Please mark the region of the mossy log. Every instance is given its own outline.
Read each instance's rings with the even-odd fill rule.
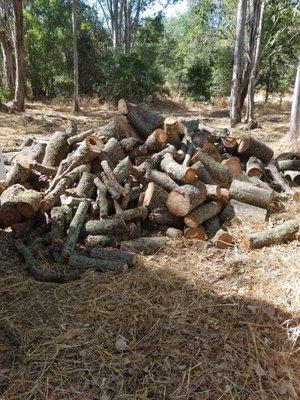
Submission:
[[[241,202],[256,206],[262,208],[269,209],[274,199],[274,191],[257,187],[252,184],[235,179],[232,183],[229,189],[229,193],[231,198]]]
[[[95,190],[94,179],[94,175],[88,172],[84,172],[82,175],[76,188],[76,194],[78,197],[87,198],[91,198],[94,196]]]
[[[150,213],[149,216],[149,220],[153,223],[157,225],[163,226],[167,226],[181,229],[183,226],[183,222],[182,218],[177,217],[166,210],[164,209],[156,209],[156,210]]]
[[[176,117],[167,117],[164,121],[164,131],[166,132],[167,136],[167,140],[168,142],[178,148],[181,144],[179,125],[179,123]]]
[[[44,158],[42,164],[46,166],[53,167],[58,167],[61,161],[65,159],[69,153],[68,136],[65,132],[55,132],[51,137],[47,145]]]
[[[109,271],[116,272],[122,272],[125,270],[126,264],[122,261],[101,260],[97,258],[94,258],[78,254],[72,254],[69,258],[68,262],[69,266],[76,269],[80,271],[84,271],[88,269],[92,269],[96,271],[103,272]]]
[[[220,202],[215,201],[211,201],[211,202],[204,204],[201,205],[190,213],[185,216],[184,220],[185,224],[189,227],[195,228],[201,224],[205,221],[219,214],[222,208],[222,206]]]
[[[90,253],[91,257],[96,258],[102,260],[108,260],[122,262],[127,265],[130,266],[135,266],[138,262],[139,258],[137,254],[131,252],[119,250],[120,249],[106,249],[99,247],[94,247],[91,251]]]
[[[191,168],[182,166],[176,162],[170,153],[166,153],[168,154],[165,154],[162,160],[160,165],[162,170],[168,174],[171,178],[179,181],[185,183],[189,183],[187,184],[194,182],[196,178],[196,171]]]
[[[294,159],[290,160],[285,160],[279,161],[277,162],[278,168],[281,171],[300,171],[300,160]]]
[[[18,252],[23,258],[25,262],[27,272],[35,279],[42,282],[66,283],[70,281],[76,280],[80,278],[80,274],[76,271],[76,272],[65,273],[57,272],[59,273],[52,272],[48,272],[39,270],[36,260],[33,254],[29,248],[24,243],[24,242],[19,239],[15,241],[15,246]]]
[[[199,161],[197,162],[190,167],[195,170],[198,178],[203,182],[206,184],[215,184],[215,181],[210,174],[206,169],[201,161]]]
[[[170,192],[167,198],[166,204],[169,212],[179,217],[184,217],[195,208],[204,202],[207,196],[207,190],[205,184],[197,181],[197,187],[190,185],[186,185],[179,187],[175,189]]]
[[[257,158],[261,160],[264,164],[268,164],[271,160],[273,158],[274,154],[273,150],[263,142],[259,140],[252,137],[248,137],[248,138],[241,139],[239,142],[238,149],[238,153],[244,157],[248,157],[249,158],[252,156]]]
[[[161,208],[165,208],[168,194],[167,193],[162,187],[158,185],[153,182],[150,182],[147,187],[144,198],[143,202],[143,206],[148,208],[149,210],[153,211],[156,209]]]
[[[176,182],[165,173],[157,170],[156,170],[151,169],[146,172],[145,176],[148,181],[149,182],[153,182],[158,185],[160,186],[168,192],[172,191],[174,189],[178,188],[179,186]]]
[[[62,249],[62,257],[67,258],[74,252],[75,248],[81,229],[83,225],[90,205],[90,201],[84,200],[86,201],[81,202],[77,209],[75,214],[69,227],[67,236]]]
[[[131,173],[133,169],[133,166],[129,158],[130,157],[127,157],[120,161],[119,161],[115,168],[114,168],[113,172],[118,182],[121,184],[128,178]]]
[[[139,238],[134,239],[127,241],[125,241],[121,242],[121,250],[125,250],[130,251],[136,253],[141,253],[147,255],[155,254],[156,253],[164,247],[166,243],[166,238],[164,237],[141,237]]]
[[[243,244],[245,248],[250,249],[256,249],[260,248],[274,244],[280,244],[292,239],[293,239],[299,230],[299,219],[294,219],[285,222],[275,227],[268,229],[267,230],[249,235],[244,239]]]
[[[221,213],[219,217],[222,223],[228,222],[232,222],[234,221],[242,223],[264,223],[266,219],[267,215],[267,211],[265,208],[261,208],[256,206],[240,202],[236,200],[232,199],[224,209]]]
[[[195,228],[190,227],[186,227],[184,230],[184,237],[187,239],[201,240],[203,241],[207,239],[207,236],[205,230],[202,225],[197,226],[199,227],[193,227]]]
[[[208,236],[211,240],[212,242],[217,248],[224,249],[232,247],[233,243],[233,239],[230,233],[221,228],[218,217],[216,216],[206,221],[203,224]]]
[[[200,149],[197,152],[197,159],[202,162],[204,166],[215,182],[216,183],[220,184],[221,188],[222,187],[228,188],[230,185],[232,180],[229,171],[228,167],[216,161],[211,157]]]

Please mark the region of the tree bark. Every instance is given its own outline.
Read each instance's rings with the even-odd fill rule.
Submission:
[[[245,182],[234,179],[230,187],[229,192],[231,198],[241,202],[253,205],[258,207],[263,208],[268,210],[270,207],[274,199],[274,191],[270,189],[270,190],[257,187],[250,183]]]
[[[297,71],[295,83],[292,103],[291,112],[290,122],[289,139],[292,145],[296,146],[297,149],[297,141],[299,137],[300,114],[300,56]]]
[[[77,113],[80,111],[79,102],[79,81],[78,60],[77,38],[77,0],[72,0],[72,23],[73,45],[73,59],[74,77],[73,75],[74,83],[73,108],[73,113]]]
[[[11,47],[10,45],[8,36],[5,30],[0,29],[0,38],[1,46],[3,61],[3,81],[4,87],[10,90],[14,88],[14,81],[15,79],[14,74],[13,63]]]
[[[13,0],[14,28],[13,33],[14,51],[15,55],[16,71],[15,96],[13,102],[13,107],[18,111],[24,111],[25,107],[26,86],[25,81],[25,66],[24,43],[23,20],[23,0]]]

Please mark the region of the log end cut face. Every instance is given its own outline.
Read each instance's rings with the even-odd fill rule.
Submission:
[[[190,198],[186,192],[178,190],[175,189],[170,192],[168,196],[166,204],[168,209],[172,214],[177,216],[180,217],[185,217],[189,212],[191,208],[191,203]]]

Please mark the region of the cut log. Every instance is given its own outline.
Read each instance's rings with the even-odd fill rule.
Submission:
[[[130,222],[137,219],[145,219],[148,215],[148,211],[146,207],[144,206],[140,206],[142,207],[138,207],[131,209],[125,210],[121,210],[120,214],[110,217],[113,218],[121,219],[126,222]]]
[[[121,242],[121,250],[125,250],[130,251],[136,253],[141,253],[147,255],[155,254],[156,253],[164,247],[166,243],[166,238],[164,237],[142,237],[135,239]]]
[[[266,230],[261,232],[252,234],[245,238],[243,242],[244,247],[248,249],[256,249],[260,248],[274,244],[280,244],[293,239],[299,230],[299,220],[297,219],[287,221],[282,224],[272,228]]]
[[[115,244],[116,240],[118,239],[116,236],[112,235],[88,235],[85,240],[84,243],[85,246],[88,250],[93,248],[96,247],[104,247]]]
[[[232,199],[224,209],[221,213],[219,217],[222,223],[229,222],[234,222],[234,221],[247,224],[248,223],[256,223],[260,224],[265,222],[267,215],[267,211],[265,208],[261,208],[256,206],[240,202]]]
[[[273,150],[263,142],[259,140],[252,137],[248,137],[248,138],[241,139],[239,142],[238,149],[238,153],[242,155],[244,157],[250,157],[252,156],[257,158],[261,160],[264,164],[268,164],[271,160],[273,158],[274,154]]]
[[[68,263],[70,267],[75,268],[80,271],[84,271],[88,269],[93,269],[100,272],[110,271],[115,272],[123,272],[126,268],[126,264],[122,261],[101,260],[99,259],[77,254],[72,254],[69,258]]]
[[[221,197],[221,189],[219,185],[213,185],[207,184],[205,185],[207,193],[207,198],[210,200],[219,200]]]
[[[125,153],[126,154],[130,153],[134,148],[141,144],[142,144],[142,140],[135,137],[128,137],[130,138],[126,138],[120,141],[120,144],[122,148]]]
[[[92,203],[92,199],[80,197],[66,196],[62,195],[61,198],[61,204],[64,205],[65,205],[71,208],[77,208],[80,204],[81,203],[86,200]]]
[[[151,165],[154,169],[159,167],[163,158],[166,154],[170,154],[174,157],[175,156],[177,152],[176,148],[172,145],[168,145],[167,147],[159,152],[152,155],[151,158]]]
[[[270,163],[266,168],[266,169],[271,175],[273,179],[279,186],[284,192],[288,193],[293,194],[293,190],[290,187],[286,180],[284,179],[274,163]]]
[[[221,194],[219,199],[218,200],[223,206],[227,204],[228,204],[228,203],[230,199],[229,190],[224,188],[219,189],[221,190]]]
[[[150,182],[147,187],[144,198],[143,202],[143,206],[148,208],[149,210],[153,211],[156,209],[165,207],[168,195],[166,191],[160,186],[154,183],[155,182]]]
[[[118,218],[108,218],[110,219],[94,220],[90,220],[86,222],[84,226],[83,233],[90,235],[96,235],[109,234],[107,235],[126,233],[127,231],[127,227],[123,219]]]
[[[183,233],[182,230],[181,230],[174,228],[170,227],[166,230],[165,234],[167,237],[175,239],[181,238],[183,237]]]
[[[34,190],[30,190],[25,190],[19,194],[20,195],[15,198],[17,209],[24,218],[31,218],[39,209],[41,200],[43,197],[42,193],[40,193]]]
[[[300,202],[300,191],[295,191],[295,193],[293,195],[293,200],[296,202]]]
[[[246,165],[246,174],[250,177],[255,176],[259,178],[262,176],[264,166],[262,161],[255,157],[250,157]]]
[[[62,249],[62,255],[64,258],[68,258],[74,252],[75,248],[81,229],[83,225],[90,205],[90,201],[84,200],[86,201],[81,202],[75,214],[69,227],[67,236]]]
[[[208,236],[211,240],[214,245],[218,248],[225,249],[233,246],[233,239],[229,232],[228,232],[221,228],[218,217],[216,216],[206,221],[203,224]]]
[[[284,177],[290,182],[294,185],[298,186],[299,184],[300,186],[300,172],[298,171],[284,171]],[[289,191],[285,191],[292,194],[293,191],[290,187]]]
[[[118,140],[114,138],[112,138],[108,140],[103,149],[103,153],[104,151],[109,157],[114,166],[116,166],[119,162],[119,161],[124,159],[125,158],[125,154]]]
[[[233,156],[229,158],[222,161],[222,164],[226,166],[227,166],[229,173],[232,178],[238,178],[240,175],[242,171],[240,161],[237,157],[233,157]]]
[[[195,170],[197,175],[200,180],[206,184],[215,184],[215,182],[211,175],[209,173],[205,168],[202,162],[200,161],[197,162],[190,167]]]
[[[197,159],[202,162],[204,166],[212,177],[214,179],[215,183],[219,183],[221,187],[229,188],[231,182],[231,178],[228,167],[224,165],[221,163],[216,162],[215,160],[200,149],[197,152]]]
[[[97,195],[96,202],[98,206],[99,210],[99,214],[100,218],[106,218],[108,215],[108,208],[107,189],[106,187],[98,176],[94,179],[94,183],[97,188]]]
[[[195,181],[196,177],[196,171],[191,168],[187,167],[184,167],[176,162],[170,153],[166,153],[168,154],[165,154],[161,162],[161,169],[168,174],[171,178],[179,181],[185,183],[191,183]]]
[[[186,216],[184,219],[185,224],[189,227],[195,228],[201,224],[205,221],[219,214],[222,208],[222,204],[216,201],[211,201],[211,202],[204,204],[201,205]]]
[[[9,226],[20,222],[23,218],[21,214],[18,210],[16,204],[18,199],[25,190],[23,186],[19,184],[14,184],[16,185],[11,186],[4,191],[1,196],[0,200],[1,204],[0,213],[0,220],[5,226]]]
[[[64,207],[55,207],[51,209],[51,230],[50,234],[52,245],[52,256],[54,261],[60,263],[63,261],[61,255],[61,251],[64,238],[65,228],[65,220],[66,222]]]
[[[34,161],[29,163],[29,168],[48,177],[56,176],[54,175],[57,173],[57,169],[56,167],[52,167],[44,166],[44,165]]]
[[[28,158],[24,157],[14,160],[13,164],[7,175],[6,180],[6,186],[8,187],[15,184],[16,183],[25,183],[28,178],[31,172],[30,169],[30,162]]]
[[[133,170],[133,167],[129,158],[130,157],[126,157],[117,164],[113,171],[114,174],[118,182],[121,184],[127,179]]]
[[[151,212],[149,216],[149,220],[153,223],[157,225],[163,226],[167,226],[176,228],[181,229],[183,226],[183,220],[180,218],[175,216],[164,209],[158,209],[152,212]]]
[[[207,239],[207,237],[206,233],[204,229],[200,224],[199,226],[194,228],[188,227],[187,226],[184,230],[184,237],[187,239],[192,239],[201,240],[203,241]]]
[[[105,183],[107,187],[107,189],[110,193],[113,199],[117,200],[121,198],[121,197],[126,194],[124,189],[117,180],[115,175],[114,173],[109,166],[107,161],[103,161],[102,160],[101,165],[105,174],[106,179]],[[103,177],[103,175],[100,176]]]
[[[16,155],[16,161],[20,158],[26,157],[31,162],[36,162],[40,163],[43,161],[45,154],[47,143],[46,141],[36,140],[35,140],[30,147],[27,147],[23,149],[20,153]]]
[[[117,139],[117,140],[121,140],[130,137],[134,137],[138,138],[138,136],[135,130],[130,124],[126,117],[123,115],[116,115],[108,124],[100,128],[101,129],[97,132],[97,136],[105,138],[106,141],[113,137]]]
[[[216,146],[212,143],[210,143],[207,139],[202,146],[202,151],[209,155],[216,161],[220,163],[222,162],[222,157]],[[193,163],[197,162],[202,160],[197,159],[197,152],[194,159],[193,157],[192,163],[195,164]]]
[[[224,138],[228,137],[230,133],[228,129],[227,128],[219,127],[213,127],[202,123],[198,125],[200,130],[204,130],[206,132],[210,135],[215,137],[216,138]]]
[[[274,191],[257,187],[252,184],[235,179],[232,183],[230,187],[229,192],[231,198],[241,202],[253,205],[259,207],[264,208],[268,210],[272,204],[274,197]]]
[[[179,125],[178,121],[176,117],[167,117],[164,121],[164,131],[165,131],[167,135],[167,142],[177,147],[181,145],[180,134]]]
[[[194,132],[199,130],[199,125],[200,117],[178,117],[178,122],[179,124],[184,126],[185,129],[189,132]],[[180,129],[181,131],[183,130],[181,129]]]
[[[281,171],[300,171],[300,160],[294,159],[290,160],[285,160],[279,161],[277,162],[278,168]]]
[[[160,151],[165,145],[167,142],[167,135],[165,131],[163,129],[159,128],[154,131],[147,139],[145,143],[134,149],[130,155],[132,157],[143,155]]]
[[[51,137],[47,145],[44,158],[42,164],[46,166],[53,167],[58,167],[61,161],[67,157],[69,150],[69,146],[67,141],[68,137],[67,133],[61,132],[55,132]]]
[[[139,258],[137,254],[130,252],[120,250],[116,249],[104,249],[100,247],[96,247],[92,249],[90,253],[91,257],[96,258],[102,260],[108,260],[122,262],[127,265],[130,266],[135,266],[138,262]]]
[[[226,137],[228,138],[221,138],[221,141],[224,147],[229,154],[236,154],[237,148],[238,146],[237,141],[236,139],[231,137]]]
[[[207,196],[207,190],[205,184],[197,181],[197,187],[190,185],[186,185],[179,187],[175,189],[170,192],[167,198],[166,204],[169,212],[179,217],[184,217],[195,208],[204,202]]]
[[[155,183],[163,188],[168,192],[180,186],[171,178],[166,174],[160,171],[150,169],[150,170],[147,171],[145,176],[148,181],[151,182],[151,181]]]
[[[89,136],[94,134],[95,130],[94,129],[90,129],[86,131],[79,134],[71,135],[68,136],[72,136],[67,139],[68,144],[70,147],[77,143],[81,142],[82,141]]]

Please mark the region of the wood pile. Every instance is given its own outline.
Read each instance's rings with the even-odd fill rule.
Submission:
[[[153,254],[163,247],[167,237],[204,240],[209,239],[212,244],[220,248],[227,248],[234,245],[234,239],[227,229],[233,221],[263,223],[282,201],[291,198],[299,202],[300,154],[284,153],[275,159],[272,149],[264,143],[252,137],[233,137],[226,128],[216,128],[203,124],[196,118],[163,117],[142,104],[134,105],[122,99],[119,103],[119,114],[108,124],[98,130],[92,129],[78,134],[76,124],[70,124],[65,132],[55,132],[47,142],[28,137],[20,147],[3,149],[3,156],[8,169],[6,181],[0,182],[0,220],[2,228],[10,227],[15,234],[17,251],[23,255],[27,269],[37,280],[65,282],[79,277],[81,271],[88,269],[119,271],[137,263],[136,253]],[[295,220],[261,233],[245,237],[244,244],[249,249],[280,242],[293,238],[299,228],[299,221]],[[73,272],[63,273],[43,272],[38,268],[34,253],[41,253],[48,259],[58,263],[68,263]]]

